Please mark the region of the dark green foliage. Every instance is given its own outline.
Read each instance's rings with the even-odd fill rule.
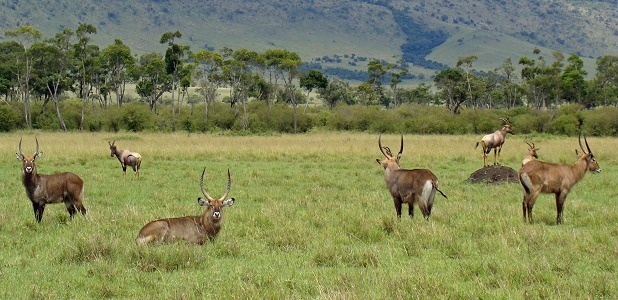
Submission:
[[[126,130],[133,131],[141,131],[147,129],[152,128],[153,124],[152,123],[152,114],[146,104],[136,103],[127,103],[122,108],[121,118]]]
[[[0,105],[0,132],[8,132],[16,129],[19,123],[20,119],[17,111],[6,105]]]

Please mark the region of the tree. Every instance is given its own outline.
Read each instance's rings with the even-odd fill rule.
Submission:
[[[38,42],[42,37],[42,33],[36,28],[29,26],[21,26],[14,30],[8,30],[4,32],[6,36],[16,39],[23,49],[20,53],[23,55],[16,55],[15,59],[15,63],[17,67],[17,84],[22,100],[24,107],[24,115],[26,123],[29,129],[32,129],[32,122],[30,102],[30,76],[32,69],[31,62],[31,58],[26,50],[29,43]]]
[[[612,102],[616,105],[618,105],[618,56],[604,55],[596,61],[596,66],[597,73],[593,83],[597,88],[599,96],[603,105],[608,105]]]
[[[469,55],[471,56],[463,57],[459,57],[456,64],[457,67],[462,69],[464,72],[466,78],[467,92],[468,102],[475,102],[472,91],[472,83],[471,85],[472,77],[471,73],[472,71],[472,66],[474,62],[478,59],[478,57],[474,55]]]
[[[434,78],[434,82],[439,90],[441,90],[442,96],[446,101],[447,108],[454,114],[459,114],[461,106],[468,98],[466,95],[466,82],[464,79],[464,74],[458,69],[444,69],[437,74]]]
[[[127,82],[129,78],[129,70],[134,66],[134,59],[128,46],[124,45],[120,39],[115,39],[114,44],[103,49],[101,53],[101,58],[107,71],[105,80],[115,93],[118,107],[120,107],[124,101],[124,96]]]
[[[337,78],[332,79],[334,80],[330,80],[324,88],[319,88],[319,98],[331,109],[337,106],[338,103],[345,103],[349,105],[354,104],[354,97],[349,83],[342,81]]]
[[[303,64],[299,55],[295,52],[291,52],[284,49],[268,50],[264,57],[267,66],[272,67],[276,72],[278,77],[282,78],[284,82],[284,94],[287,95],[286,98],[292,104],[294,115],[293,119],[294,127],[294,132],[297,132],[297,105],[299,100],[296,94],[294,84],[294,80],[298,78],[300,74],[298,67]]]
[[[403,59],[399,59],[396,64],[387,64],[387,69],[390,73],[390,85],[393,95],[393,101],[395,105],[400,105],[398,85],[401,83],[403,77],[409,73],[408,69],[403,67],[404,61]]]
[[[167,74],[164,60],[162,55],[157,53],[151,52],[153,53],[146,53],[140,56],[138,64],[131,68],[131,74],[136,84],[136,90],[137,94],[146,99],[149,104],[150,110],[156,113],[157,109],[156,105],[163,93],[169,90],[171,80],[169,75]]]
[[[199,86],[198,91],[203,98],[205,103],[205,124],[208,120],[208,115],[211,103],[213,103],[216,97],[218,88],[222,83],[221,77],[220,73],[223,59],[220,54],[207,50],[201,50],[191,55],[191,57],[196,65],[195,71],[196,73],[194,77],[196,78]]]
[[[176,44],[174,40],[183,36],[178,30],[174,32],[168,32],[162,35],[160,42],[162,44],[167,43],[168,47],[165,54],[166,73],[171,76],[171,88],[172,96],[171,100],[172,108],[172,131],[176,131],[175,120],[175,110],[174,105],[175,95],[175,91],[180,88],[180,70],[182,70],[185,60],[185,56],[189,50],[189,46]]]
[[[587,73],[583,68],[583,62],[577,54],[572,54],[566,59],[569,63],[564,69],[561,78],[563,95],[567,102],[575,102],[589,107],[594,104],[589,102],[583,103],[582,97],[587,88],[587,84],[585,80]]]
[[[92,76],[95,65],[96,58],[99,54],[99,47],[94,45],[89,45],[90,41],[89,34],[96,34],[97,31],[94,25],[84,23],[79,25],[76,34],[78,40],[74,47],[74,56],[77,62],[78,86],[78,95],[82,100],[82,104],[81,117],[79,126],[79,130],[83,130],[83,128],[85,117],[85,108],[90,97],[92,83],[94,79]]]
[[[328,80],[321,71],[312,69],[300,75],[299,85],[307,91],[307,99],[309,99],[309,95],[313,89],[325,89],[328,84]]]
[[[387,67],[377,60],[372,60],[368,62],[368,67],[367,69],[369,78],[366,82],[367,86],[372,90],[370,92],[365,88],[361,89],[367,94],[370,95],[380,103],[388,107],[388,99],[384,95],[384,91],[382,85],[382,83],[387,72]]]

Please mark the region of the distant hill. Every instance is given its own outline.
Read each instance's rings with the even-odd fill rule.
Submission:
[[[99,30],[92,40],[102,47],[112,44],[115,38],[119,38],[137,54],[154,51],[163,53],[165,46],[158,43],[161,35],[166,32],[178,30],[184,35],[180,43],[189,44],[193,51],[206,48],[216,50],[226,47],[234,49],[245,48],[261,51],[273,48],[284,48],[299,53],[305,62],[319,64],[325,67],[345,69],[350,72],[366,70],[366,59],[379,59],[394,61],[394,57],[403,57],[409,62],[412,74],[426,78],[444,66],[453,66],[458,57],[474,54],[480,57],[474,66],[482,71],[498,67],[506,57],[512,57],[515,64],[521,56],[533,57],[531,50],[538,46],[547,56],[555,49],[567,54],[576,53],[585,58],[586,69],[594,69],[594,58],[606,54],[618,55],[618,0],[593,1],[541,0],[522,0],[518,1],[490,0],[473,1],[449,0],[388,1],[384,0],[349,1],[263,0],[246,1],[232,0],[154,0],[149,1],[37,0],[5,0],[0,2],[0,28],[2,32],[23,25],[35,26],[49,37],[67,27],[75,30],[80,23],[94,24]]]

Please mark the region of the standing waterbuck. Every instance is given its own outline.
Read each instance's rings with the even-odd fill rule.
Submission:
[[[413,218],[414,202],[418,205],[426,221],[431,214],[434,198],[436,191],[440,192],[441,195],[448,199],[446,195],[438,189],[438,179],[430,170],[424,169],[416,169],[408,170],[400,168],[400,160],[403,150],[403,135],[401,135],[401,145],[399,153],[396,157],[392,156],[391,150],[387,147],[382,147],[380,134],[378,142],[380,150],[385,157],[384,159],[375,159],[384,169],[384,179],[393,199],[398,219],[401,219],[401,211],[403,203],[408,203],[408,215]]]
[[[584,137],[587,153],[582,146],[580,132],[579,139],[579,145],[583,153],[576,152],[579,158],[575,163],[571,164],[552,163],[533,160],[523,165],[518,173],[521,184],[524,190],[524,195],[522,205],[524,223],[525,221],[532,223],[532,209],[538,196],[542,193],[551,193],[555,194],[556,205],[557,209],[557,224],[563,223],[563,209],[564,203],[568,194],[574,185],[582,179],[587,171],[596,172],[600,172],[601,170],[588,144],[586,137]]]
[[[206,191],[203,184],[205,171],[204,169],[200,181],[201,190],[206,199],[200,197],[196,200],[202,206],[208,207],[200,216],[188,216],[182,217],[161,219],[150,222],[143,227],[136,238],[136,244],[142,245],[154,242],[168,242],[178,240],[183,240],[201,245],[208,239],[213,241],[221,229],[222,213],[221,208],[231,206],[236,199],[232,198],[226,199],[230,191],[231,185],[231,178],[229,168],[228,171],[228,184],[224,195],[217,199],[212,198]]]
[[[475,150],[480,144],[483,150],[484,166],[485,168],[489,165],[487,161],[488,155],[493,148],[494,152],[494,165],[500,165],[500,154],[502,147],[505,142],[507,133],[515,134],[510,124],[506,118],[500,118],[505,123],[502,129],[498,130],[491,134],[488,134],[482,137],[482,140],[476,143]]]
[[[16,157],[23,162],[22,171],[23,175],[22,180],[28,197],[32,203],[35,216],[37,222],[41,222],[44,210],[47,204],[64,203],[71,217],[71,219],[78,209],[84,216],[87,212],[82,203],[83,195],[83,181],[75,174],[70,172],[48,175],[38,174],[35,162],[42,154],[39,150],[38,139],[35,138],[36,142],[36,151],[33,156],[24,156],[21,146],[22,141],[20,138],[19,147],[19,153],[16,153]]]
[[[115,146],[115,140],[112,142],[108,142],[109,146],[110,146],[111,156],[112,157],[116,156],[120,162],[123,170],[123,179],[125,179],[126,173],[126,169],[127,165],[132,167],[134,173],[134,177],[139,178],[139,174],[141,165],[142,158],[140,154],[136,152],[131,152],[130,150],[126,150],[118,149],[116,145]]]

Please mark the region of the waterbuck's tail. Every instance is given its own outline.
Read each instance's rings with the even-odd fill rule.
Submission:
[[[436,182],[432,182],[433,186],[433,188],[441,194],[444,198],[448,199],[448,198],[442,191],[438,189],[437,184]]]

